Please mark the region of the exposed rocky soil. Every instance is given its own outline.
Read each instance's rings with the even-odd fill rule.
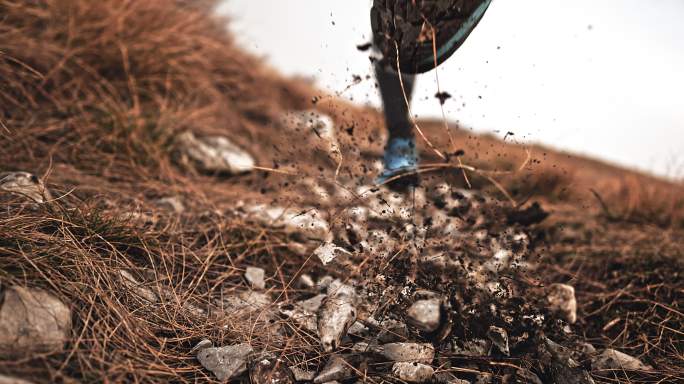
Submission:
[[[176,1],[122,2],[0,2],[0,74],[4,82],[0,97],[0,382],[243,382],[262,383],[327,382],[542,383],[672,383],[684,380],[683,235],[681,185],[538,147],[524,147],[474,135],[453,125],[449,128],[460,148],[450,149],[441,123],[420,123],[435,145],[453,155],[444,163],[423,147],[421,186],[401,194],[371,183],[377,173],[384,135],[379,113],[346,104],[300,81],[284,79],[232,45],[221,20],[214,20],[208,4]]]

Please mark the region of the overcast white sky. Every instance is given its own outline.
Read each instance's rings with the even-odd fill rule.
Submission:
[[[442,89],[455,96],[445,104],[447,117],[480,132],[493,132],[502,136],[508,131],[515,132],[517,140],[537,142],[674,177],[684,177],[684,0],[494,0],[483,20],[460,50],[438,70]],[[372,0],[226,0],[218,11],[231,15],[233,21],[230,26],[243,46],[260,55],[285,74],[314,77],[318,85],[333,92],[343,91],[352,81],[352,76],[372,74],[367,53],[357,51],[356,46],[370,40],[369,10]],[[435,73],[431,72],[419,77],[413,104],[414,113],[422,117],[442,116],[438,101],[433,97],[436,92]],[[372,80],[353,87],[343,95],[361,104],[380,105]]]

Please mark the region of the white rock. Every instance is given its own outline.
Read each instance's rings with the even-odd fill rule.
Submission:
[[[577,319],[577,304],[574,287],[563,284],[554,284],[549,287],[547,299],[548,301],[549,310],[557,312],[567,321],[571,324],[575,323]]]
[[[348,284],[339,279],[334,279],[328,284],[327,289],[327,294],[330,296],[340,295],[355,296],[356,292],[354,288],[350,285],[353,281],[348,282],[351,283]]]
[[[244,343],[242,344],[234,345],[217,348],[206,348],[199,351],[197,357],[201,364],[215,375],[221,382],[226,382],[232,378],[245,372],[247,368],[246,364],[249,354],[253,352],[253,348],[248,344]]]
[[[2,191],[26,197],[37,203],[44,203],[52,199],[50,192],[39,178],[30,173],[24,172],[7,172],[3,173],[0,173],[0,191]]]
[[[311,288],[315,287],[315,283],[313,279],[310,275],[306,274],[302,274],[299,278],[298,283],[299,281],[300,286],[304,288]]]
[[[435,355],[435,351],[433,345],[426,343],[400,343],[390,343],[382,345],[382,353],[388,360],[396,362],[412,362],[431,363]]]
[[[282,228],[286,233],[299,235],[302,239],[328,242],[332,241],[332,234],[328,223],[317,209],[313,208],[303,210],[258,204],[256,205],[244,207],[247,217],[269,227]]]
[[[403,381],[411,383],[422,383],[430,381],[434,374],[434,370],[431,366],[419,363],[403,362],[396,362],[391,369],[394,376]]]
[[[15,286],[6,289],[0,297],[1,308],[0,309],[0,354],[23,354],[29,352],[41,352],[60,351],[71,335],[71,312],[68,306],[54,296],[40,289],[34,289]]]
[[[246,152],[233,143],[228,138],[221,136],[196,137],[192,132],[188,131],[179,136],[177,140],[181,156],[181,160],[186,163],[192,162],[201,170],[207,172],[216,172],[234,174],[238,174],[251,171],[255,167],[255,162],[251,155]]]
[[[284,360],[268,354],[257,357],[254,355],[249,364],[249,376],[251,384],[294,384],[295,380],[292,372]]]
[[[592,361],[592,368],[596,370],[608,370],[612,369],[617,370],[629,370],[650,371],[654,369],[650,366],[645,364],[638,359],[616,350],[612,349],[606,349]]]
[[[338,254],[342,254],[351,255],[351,253],[347,251],[343,248],[337,246],[331,242],[327,242],[322,244],[314,251],[314,255],[316,255],[324,266],[336,259]]]
[[[369,334],[369,329],[362,323],[358,321],[356,321],[348,330],[348,334],[360,336]]]
[[[288,212],[284,218],[287,228],[292,228],[292,231],[304,234],[306,238],[315,240],[330,241],[332,236],[328,222],[323,218],[323,214],[317,209],[312,208],[302,212]]]
[[[419,329],[428,332],[433,332],[439,328],[441,320],[440,308],[441,304],[439,299],[430,299],[428,300],[419,300],[409,307],[407,314],[407,320]]]
[[[265,289],[265,272],[262,268],[252,267],[246,267],[245,277],[250,284],[253,289],[257,290],[261,290]]]
[[[297,302],[296,305],[301,308],[314,313],[318,311],[322,305],[324,301],[327,296],[326,294],[319,294],[309,299]]]
[[[332,355],[326,365],[317,376],[312,380],[316,384],[320,384],[338,380],[342,380],[353,376],[353,371],[347,362],[341,357],[337,355]]]
[[[331,276],[328,275],[321,277],[316,284],[316,286],[319,290],[323,291],[323,290],[327,291],[328,288],[332,283],[335,279]]]
[[[297,323],[304,329],[310,332],[317,332],[318,328],[316,312],[320,306],[322,301],[328,295],[320,295],[308,300],[296,303],[290,306],[284,306],[280,311],[281,313]]]
[[[328,296],[322,305],[318,312],[318,331],[321,343],[326,352],[334,351],[339,345],[340,341],[346,334],[348,329],[356,320],[357,313],[356,306],[356,296],[353,288],[349,286],[345,285],[334,287],[332,283],[328,290]]]
[[[509,356],[510,352],[509,347],[509,342],[508,335],[506,330],[502,328],[494,326],[490,326],[487,335],[488,337],[501,352],[507,356]]]

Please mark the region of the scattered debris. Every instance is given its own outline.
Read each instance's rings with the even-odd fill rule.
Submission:
[[[14,286],[6,289],[0,295],[0,302],[2,306],[0,310],[0,355],[21,355],[29,353],[59,351],[63,349],[65,343],[71,335],[71,312],[68,306],[54,296],[41,289],[37,289]]]
[[[186,131],[177,138],[177,142],[179,149],[181,163],[187,165],[194,164],[200,171],[210,173],[224,173],[234,175],[251,171],[255,167],[255,162],[251,155],[244,151],[225,137],[221,136],[214,136],[198,137],[190,131]]]
[[[546,219],[550,214],[544,210],[538,202],[534,202],[531,206],[523,210],[513,210],[507,214],[507,223],[510,225],[519,224],[524,226],[528,226],[540,223]]]
[[[264,269],[250,266],[246,268],[245,276],[246,280],[250,283],[251,287],[256,290],[261,290],[265,289],[265,273]]]
[[[210,371],[222,382],[226,382],[232,378],[241,374],[247,370],[247,360],[249,355],[253,352],[253,348],[248,344],[245,343],[218,348],[213,347],[200,350],[197,357],[202,366]]]
[[[508,334],[506,330],[502,328],[494,326],[490,326],[488,331],[487,336],[493,343],[504,355],[508,356],[510,355]]]
[[[382,346],[382,353],[388,360],[396,362],[418,362],[430,364],[434,358],[435,354],[434,348],[431,344],[425,343],[405,343],[400,342],[396,343],[390,343]]]
[[[313,382],[317,384],[327,383],[333,381],[348,379],[354,376],[353,371],[345,359],[338,355],[331,355],[327,363],[314,379]]]
[[[25,172],[5,172],[0,174],[0,191],[2,191],[26,197],[37,203],[45,203],[48,201],[52,200],[52,196],[41,180],[33,174]]]
[[[592,361],[592,368],[595,370],[624,370],[647,371],[651,371],[654,369],[649,365],[645,364],[638,359],[616,350],[612,349],[606,349]]]
[[[490,344],[487,340],[481,339],[473,339],[475,340],[466,341],[462,342],[463,347],[454,346],[454,352],[459,355],[474,357],[478,357],[487,356],[490,348]]]
[[[282,384],[295,383],[295,377],[284,360],[268,355],[253,359],[249,367],[249,375],[251,384]]]
[[[413,362],[398,362],[393,365],[392,370],[393,375],[399,379],[411,383],[423,383],[431,380],[434,374],[434,369],[430,366],[425,364]]]
[[[372,46],[372,43],[364,43],[356,46],[357,50],[362,51],[362,52],[365,51],[369,50]]]
[[[438,92],[435,94],[435,98],[439,99],[440,105],[444,105],[446,101],[452,97],[453,96],[449,93],[444,91],[442,92]]]
[[[337,349],[341,339],[346,333],[348,329],[356,320],[357,313],[356,306],[356,294],[354,288],[348,285],[331,283],[328,289],[328,296],[322,305],[318,312],[318,331],[321,343],[326,352],[331,352]]]
[[[550,310],[559,313],[563,318],[571,324],[575,323],[577,319],[577,304],[574,287],[563,284],[554,284],[549,287],[547,300],[548,300]]]
[[[407,319],[409,323],[415,326],[419,329],[426,332],[434,332],[439,328],[441,321],[441,316],[440,312],[441,302],[439,299],[431,299],[427,300],[420,300],[414,303],[407,311]]]
[[[329,155],[331,159],[339,165],[342,161],[342,155],[337,137],[336,128],[332,118],[315,110],[310,110],[306,111],[292,112],[286,115],[283,120],[286,127],[291,130],[298,130],[312,134],[310,140],[314,148],[319,150]]]

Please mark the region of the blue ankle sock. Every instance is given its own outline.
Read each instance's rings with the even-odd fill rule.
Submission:
[[[390,138],[386,146],[383,161],[384,169],[376,181],[382,183],[394,176],[417,169],[418,163],[418,156],[414,138],[401,138]]]

